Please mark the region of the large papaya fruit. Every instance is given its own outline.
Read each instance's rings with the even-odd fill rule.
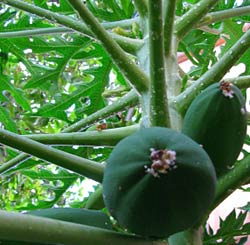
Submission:
[[[228,82],[222,81],[222,82],[211,85],[196,97],[188,109],[184,118],[182,132],[190,137],[197,142],[202,145],[210,157],[215,167],[218,176],[222,175],[229,168],[234,164],[238,157],[243,145],[246,132],[246,125],[247,127],[245,104],[244,98],[240,90],[234,85]]]
[[[103,192],[105,204],[112,216],[117,220],[119,224],[133,233],[144,236],[161,238],[186,229],[192,226],[200,219],[211,203],[214,197],[216,182],[215,170],[209,157],[202,147],[188,137],[171,129],[158,127],[142,129],[120,141],[112,152],[109,158],[104,172],[103,185]]]

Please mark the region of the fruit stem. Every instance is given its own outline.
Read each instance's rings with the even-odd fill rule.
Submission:
[[[169,245],[202,245],[203,243],[203,227],[201,226],[198,228],[188,229],[188,230],[174,234],[175,235],[170,236],[169,241],[168,239]]]

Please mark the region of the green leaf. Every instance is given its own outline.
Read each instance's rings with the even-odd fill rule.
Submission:
[[[1,94],[5,91],[6,91],[10,92],[13,97],[14,97],[16,101],[24,110],[31,111],[31,108],[29,103],[25,96],[23,91],[20,89],[15,87],[11,82],[11,78],[7,76],[3,75],[0,75],[0,90]]]
[[[206,231],[204,238],[204,245],[220,244],[222,245],[235,244],[235,242],[234,238],[238,236],[245,236],[250,235],[250,223],[248,223],[244,224],[247,214],[247,212],[241,212],[237,217],[235,209],[226,217],[225,221],[220,219],[220,227],[216,234],[213,233],[209,234]]]
[[[15,123],[12,119],[9,112],[8,112],[6,108],[0,106],[0,122],[4,125],[5,129],[6,129],[13,132],[17,133],[17,128]]]
[[[64,0],[58,1],[56,1],[34,0],[35,5],[41,7],[45,9],[52,10],[50,11],[57,12],[66,14],[70,14],[74,13],[74,12],[71,6],[68,2]]]
[[[239,23],[235,21],[230,20],[226,20],[225,22],[224,20],[224,33],[230,36],[228,37],[230,38],[226,38],[226,44],[222,49],[221,55],[222,55],[229,50],[228,49],[243,35],[243,27],[244,23]],[[247,63],[249,59],[250,54],[250,50],[247,50],[240,58],[236,64],[236,65],[240,63],[247,64]],[[248,65],[246,67],[246,71],[243,73],[246,74],[250,74],[250,68]]]
[[[37,179],[43,180],[43,185],[50,193],[50,197],[46,197],[51,199],[53,200],[44,200],[44,197],[39,197],[41,198],[37,200],[35,204],[29,202],[26,206],[17,208],[19,210],[32,210],[53,207],[67,190],[79,177],[78,175],[71,173],[66,170],[59,168],[56,169],[52,171],[52,170],[47,169],[43,168],[40,168],[36,170],[32,169],[25,169],[21,171],[23,175],[35,180],[39,180]]]

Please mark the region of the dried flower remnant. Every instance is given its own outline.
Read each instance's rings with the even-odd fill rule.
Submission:
[[[221,89],[224,96],[226,97],[233,98],[234,92],[232,88],[232,84],[230,82],[222,81],[220,84],[220,89]]]
[[[164,149],[166,150],[157,150],[153,148],[151,148],[150,151],[151,151],[150,158],[152,162],[151,166],[149,167],[146,165],[144,166],[146,170],[146,173],[148,173],[154,176],[159,178],[160,176],[160,174],[166,174],[173,169],[174,169],[177,167],[176,162],[176,153],[175,151]]]

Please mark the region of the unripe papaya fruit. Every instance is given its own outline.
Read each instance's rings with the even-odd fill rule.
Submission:
[[[247,123],[244,97],[239,89],[234,85],[228,82],[223,81],[223,82],[212,84],[196,97],[188,109],[184,118],[182,132],[190,137],[198,143],[202,145],[210,157],[215,167],[218,176],[222,175],[229,168],[234,164],[238,157],[243,145],[246,133],[246,129]]]
[[[193,225],[199,220],[210,205],[214,197],[216,182],[215,170],[209,157],[202,147],[188,137],[171,129],[158,127],[141,129],[119,142],[112,152],[109,158],[104,172],[103,185],[103,192],[105,204],[111,214],[118,222],[123,227],[136,234],[149,237],[163,238],[179,231],[185,230]]]

